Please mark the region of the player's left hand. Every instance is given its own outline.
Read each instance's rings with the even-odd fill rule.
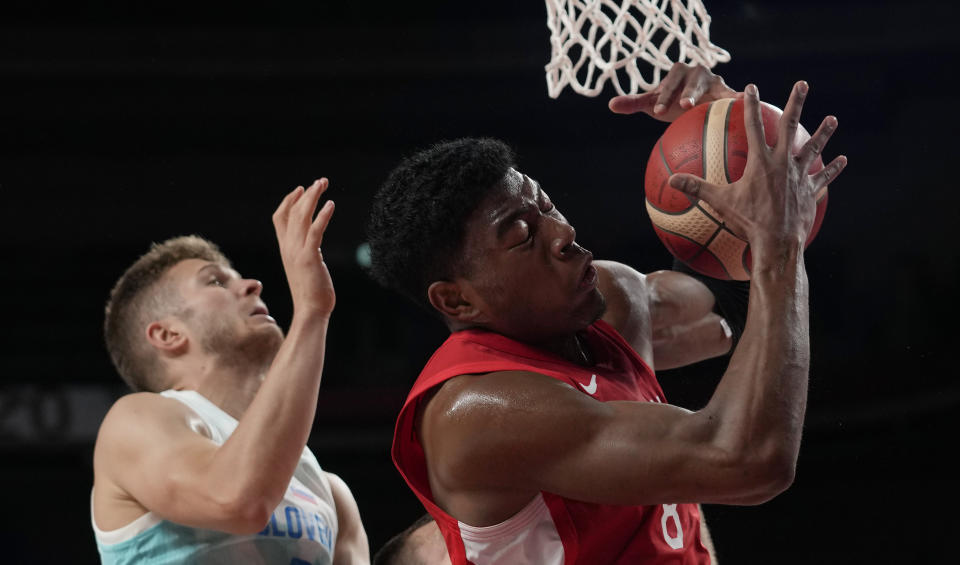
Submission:
[[[677,62],[654,90],[643,94],[615,96],[608,104],[611,111],[621,114],[645,113],[656,119],[667,122],[671,122],[695,105],[723,98],[739,98],[744,95],[733,90],[726,85],[723,78],[700,65],[689,65]]]

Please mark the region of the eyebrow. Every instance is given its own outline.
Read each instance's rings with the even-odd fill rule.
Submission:
[[[216,270],[233,277],[234,273],[239,279],[239,274],[234,272],[233,269],[230,268],[215,262],[210,262],[205,265],[197,270],[194,276],[201,277],[205,271],[210,270]]]
[[[534,195],[535,199],[539,201],[543,194],[542,188],[539,182],[532,178],[528,177],[530,184],[534,185],[535,191]]]

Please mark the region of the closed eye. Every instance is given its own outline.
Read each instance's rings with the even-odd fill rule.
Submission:
[[[526,237],[511,247],[513,248],[517,248],[525,246],[532,244],[533,240],[534,240],[535,230],[532,224],[526,221],[522,220],[519,223],[524,229],[526,233]]]

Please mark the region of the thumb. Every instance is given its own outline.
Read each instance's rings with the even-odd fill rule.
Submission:
[[[669,177],[669,185],[690,197],[695,204],[697,200],[702,200],[708,204],[720,214],[724,214],[728,210],[722,198],[717,197],[720,191],[720,187],[694,175],[683,173],[675,173]]]

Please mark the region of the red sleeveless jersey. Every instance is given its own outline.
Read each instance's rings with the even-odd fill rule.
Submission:
[[[600,401],[624,400],[664,402],[664,395],[652,371],[616,331],[603,321],[598,321],[586,329],[586,337],[597,364],[588,368],[573,364],[557,356],[492,332],[470,330],[453,333],[431,358],[413,386],[399,415],[393,440],[392,455],[395,465],[442,530],[452,564],[591,564],[707,564],[711,559],[700,538],[700,517],[696,504],[669,504],[653,506],[614,506],[572,500],[543,491],[522,510],[501,524],[485,527],[470,526],[447,514],[432,501],[424,453],[414,428],[417,406],[427,391],[448,379],[459,375],[521,370],[539,373],[565,382]]]

